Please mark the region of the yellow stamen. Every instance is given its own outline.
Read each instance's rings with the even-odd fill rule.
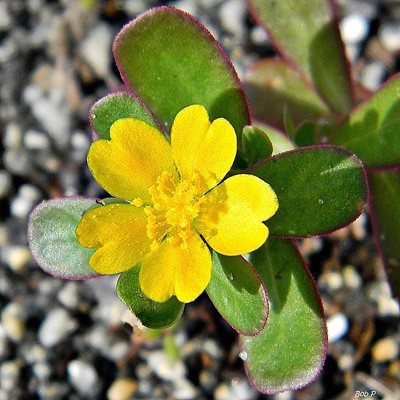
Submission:
[[[197,173],[193,173],[192,179],[176,182],[172,174],[164,171],[156,180],[156,184],[149,188],[149,192],[151,196],[151,201],[144,201],[138,198],[134,200],[130,203],[137,207],[145,207],[144,211],[147,216],[147,236],[153,240],[152,245],[152,249],[156,249],[165,238],[171,245],[187,248],[187,243],[192,234],[192,222],[198,215],[200,211],[200,207],[204,202],[204,194],[207,189],[205,182],[201,175]]]

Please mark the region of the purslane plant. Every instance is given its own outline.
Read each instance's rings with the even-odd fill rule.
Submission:
[[[263,60],[250,67],[244,83],[254,118],[263,123],[262,130],[290,148],[326,143],[342,146],[355,153],[363,162],[366,168],[370,192],[368,208],[377,247],[382,257],[394,296],[400,298],[400,202],[400,129],[399,110],[400,74],[396,75],[386,82],[373,94],[352,79],[350,64],[346,57],[338,26],[338,13],[334,0],[277,1],[257,0],[247,0],[248,6],[255,20],[267,30],[271,41],[282,56]]]
[[[247,101],[233,66],[209,32],[189,14],[167,7],[151,9],[125,26],[115,39],[113,50],[126,90],[110,94],[97,102],[90,111],[90,120],[96,138],[89,151],[88,164],[95,179],[114,197],[101,200],[78,197],[66,197],[45,201],[32,212],[29,227],[30,246],[38,264],[47,272],[66,279],[89,279],[105,274],[121,273],[117,285],[117,294],[146,327],[162,329],[171,325],[181,316],[185,303],[192,301],[205,289],[215,307],[240,336],[241,353],[250,382],[261,392],[272,393],[302,387],[314,379],[322,368],[327,350],[326,324],[320,299],[313,279],[293,240],[297,238],[324,235],[351,222],[360,215],[367,201],[365,174],[360,160],[350,151],[331,145],[310,146],[274,155],[270,139],[251,124]]]

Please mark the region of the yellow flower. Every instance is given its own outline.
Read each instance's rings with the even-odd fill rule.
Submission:
[[[128,118],[118,120],[111,126],[110,133],[111,140],[99,140],[93,143],[88,154],[88,165],[94,177],[103,188],[115,197],[129,201],[129,203],[114,203],[96,208],[85,213],[76,230],[78,241],[84,247],[97,249],[89,260],[91,267],[100,274],[113,274],[123,272],[141,263],[139,280],[143,293],[154,301],[164,302],[174,295],[182,302],[191,302],[202,293],[210,281],[212,265],[211,254],[203,239],[216,251],[222,254],[233,256],[253,251],[261,246],[268,237],[268,229],[262,222],[274,215],[278,207],[278,202],[274,191],[269,185],[257,177],[245,174],[233,176],[220,183],[232,166],[237,150],[237,139],[233,128],[227,120],[219,118],[210,123],[207,112],[203,106],[194,105],[184,109],[177,114],[171,130],[171,145],[161,132],[143,121]]]

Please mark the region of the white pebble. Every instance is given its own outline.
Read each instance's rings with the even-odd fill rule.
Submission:
[[[4,390],[8,392],[12,391],[15,387],[18,381],[20,373],[20,367],[16,361],[6,361],[1,364],[0,369],[0,387]]]
[[[21,272],[25,271],[27,266],[32,260],[31,252],[27,247],[23,246],[4,246],[1,253],[1,258],[10,268],[12,270],[16,272]]]
[[[99,383],[99,377],[97,372],[95,368],[90,364],[81,360],[77,359],[69,362],[67,366],[67,370],[70,381],[75,388],[83,395],[93,396],[97,394],[100,390]]]
[[[243,28],[244,24],[244,20],[246,13],[245,3],[241,0],[229,0],[224,2],[220,8],[219,16],[220,16],[221,23],[224,29],[231,33],[235,35],[241,36],[244,32]]]
[[[362,278],[354,268],[353,266],[349,265],[343,269],[343,278],[345,286],[346,286],[351,289],[357,289],[361,287],[362,283]]]
[[[73,331],[77,328],[77,323],[74,319],[70,317],[66,310],[61,308],[57,308],[52,310],[41,324],[39,330],[38,335],[40,343],[45,347],[49,348],[54,346],[59,343],[65,338]]]
[[[20,147],[21,146],[22,138],[22,131],[19,125],[15,123],[12,122],[7,125],[4,133],[3,142],[4,146],[8,149],[16,149]]]
[[[400,51],[400,28],[398,24],[391,23],[387,24],[383,25],[380,30],[378,36],[381,42],[386,49],[392,52]]]
[[[42,132],[36,130],[30,129],[25,132],[24,139],[24,144],[28,149],[33,150],[42,150],[48,148],[50,144],[50,141],[48,137]]]
[[[23,309],[21,305],[17,303],[9,303],[3,310],[1,316],[1,321],[7,335],[12,341],[16,342],[20,342],[23,337],[25,333],[25,327],[24,314]]]
[[[393,298],[381,296],[378,300],[378,314],[381,316],[394,316],[398,317],[400,314],[400,309],[399,302]]]
[[[171,362],[163,351],[155,351],[148,354],[147,361],[148,365],[153,372],[162,379],[168,381],[175,381],[185,376],[187,371],[185,365],[180,361],[175,362]]]
[[[138,14],[143,12],[146,8],[146,6],[143,0],[125,0],[123,6],[124,10],[129,16],[134,17]]]
[[[264,45],[269,42],[268,36],[264,28],[260,26],[255,26],[251,31],[251,38],[254,44],[259,45]]]
[[[61,304],[70,309],[75,309],[79,306],[78,289],[77,284],[74,282],[67,282],[61,289],[58,293],[57,299],[59,300]]]
[[[341,20],[340,27],[341,31],[343,40],[347,43],[355,44],[360,42],[365,39],[368,33],[369,29],[369,24],[367,19],[363,15],[354,13],[348,15]]]
[[[378,89],[378,88],[382,82],[386,72],[384,64],[380,61],[372,61],[366,65],[361,74],[361,82],[366,88],[374,91]]]
[[[52,370],[49,364],[45,362],[39,362],[34,365],[32,369],[34,374],[40,382],[41,381],[46,380],[50,377]]]
[[[8,29],[12,22],[9,12],[8,13],[7,3],[5,0],[4,2],[0,2],[0,31]]]
[[[332,291],[340,290],[343,286],[343,279],[340,273],[335,271],[329,271],[321,276],[320,281],[321,284],[326,284],[328,288]]]
[[[97,24],[96,26],[83,41],[81,46],[80,51],[82,57],[99,77],[105,78],[108,75],[111,58],[112,34],[107,24]]]
[[[340,339],[347,334],[349,327],[349,323],[345,315],[341,313],[338,313],[328,319],[327,321],[328,339],[329,343],[333,343]]]
[[[198,390],[196,388],[191,382],[186,379],[178,379],[178,380],[174,382],[174,389],[172,393],[172,395],[173,399],[178,400],[188,400],[196,398],[198,394]]]

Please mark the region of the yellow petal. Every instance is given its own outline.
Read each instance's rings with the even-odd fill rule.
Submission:
[[[205,195],[206,201],[202,207],[199,216],[195,222],[195,226],[213,249],[222,254],[231,256],[248,253],[257,249],[264,243],[268,236],[269,230],[262,222],[274,215],[278,208],[278,203],[276,195],[272,188],[262,180],[254,176],[242,174],[231,177]]]
[[[206,179],[207,188],[210,189],[220,182],[229,171],[235,159],[237,148],[237,141],[234,129],[228,121],[222,118],[219,118],[210,123],[206,109],[202,106],[198,105],[194,105],[183,109],[177,115],[173,123],[171,131],[171,144],[173,157],[182,178],[190,180],[195,172],[200,173],[202,177]]]
[[[182,302],[190,302],[197,298],[205,289],[210,280],[212,264],[210,252],[205,244],[198,235],[194,233],[188,241],[186,250],[178,245],[169,244],[168,239],[163,241],[159,248],[155,250],[146,257],[142,263],[139,279],[142,290],[146,296],[155,301],[164,302],[174,295]]]
[[[145,122],[130,118],[117,120],[110,128],[110,134],[111,140],[98,140],[93,143],[88,154],[88,165],[96,181],[108,192],[115,197],[130,200],[137,198],[149,199],[148,188],[156,183],[156,179],[164,170],[176,174],[176,170],[173,163],[170,146],[164,135],[159,131]]]
[[[101,274],[115,274],[127,270],[141,262],[144,257],[150,250],[150,240],[146,234],[146,218],[143,209],[127,204],[111,204],[91,210],[84,214],[76,230],[76,234],[78,241],[82,246],[90,248],[98,248],[91,257],[89,261],[90,266],[97,272]]]

